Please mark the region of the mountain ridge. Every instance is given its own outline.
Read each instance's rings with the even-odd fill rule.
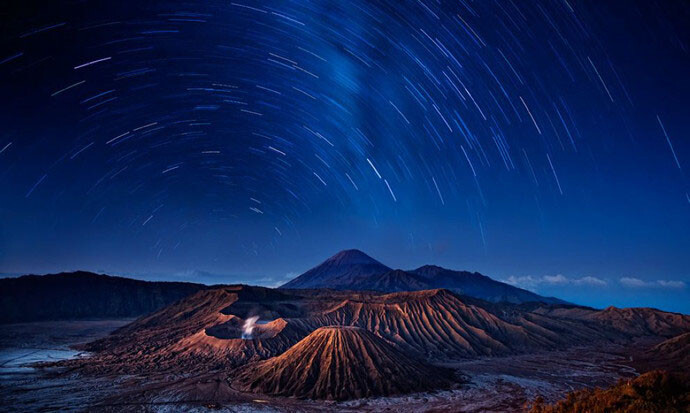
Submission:
[[[546,297],[493,279],[477,272],[451,270],[435,265],[427,265],[411,270],[392,269],[359,250],[351,249],[339,252],[278,288],[285,289],[330,288],[338,290],[365,290],[385,292],[414,291],[442,288],[449,289],[461,294],[493,302],[508,302],[518,304],[528,302],[540,302],[552,304],[565,304],[566,302],[554,297]]]

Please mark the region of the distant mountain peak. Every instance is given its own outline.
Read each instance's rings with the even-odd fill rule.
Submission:
[[[371,264],[380,264],[380,262],[374,259],[365,253],[360,250],[356,249],[348,249],[339,252],[326,260],[324,263],[328,263],[334,265],[348,265]]]
[[[454,292],[489,301],[498,302],[522,303],[527,302],[562,303],[564,302],[550,297],[543,297],[531,292],[495,280],[476,272],[450,270],[436,265],[425,265],[411,271],[393,270],[358,249],[348,249],[339,252],[301,275],[281,286],[281,288],[295,289],[328,288],[338,290],[350,290],[390,292],[427,290],[439,288],[449,289]]]
[[[280,287],[283,288],[317,288],[321,287],[334,288],[342,288],[351,285],[355,279],[366,276],[381,274],[391,270],[391,269],[358,249],[347,249],[339,252],[326,260],[320,264]]]
[[[442,271],[448,271],[447,269],[437,265],[430,264],[426,264],[412,271],[417,272],[430,273],[434,273]]]
[[[420,269],[446,269],[442,267],[437,265],[431,264],[427,264],[417,268]]]

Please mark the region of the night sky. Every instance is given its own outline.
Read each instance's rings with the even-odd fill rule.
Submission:
[[[11,2],[0,13],[0,272],[7,274],[83,269],[145,278],[277,285],[344,248],[359,248],[392,267],[413,268],[427,263],[476,271],[542,293],[589,305],[650,306],[690,313],[690,24],[690,2],[679,0],[578,1],[574,0],[258,1],[73,1]]]

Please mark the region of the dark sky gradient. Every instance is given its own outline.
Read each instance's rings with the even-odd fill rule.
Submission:
[[[476,271],[538,291],[589,305],[652,306],[690,313],[690,187],[686,171],[690,166],[690,5],[685,1],[469,1],[235,1],[94,2],[90,1],[12,2],[3,16],[0,40],[0,273],[19,273],[85,269],[150,278],[232,281],[274,285],[344,248],[360,248],[389,265],[406,269],[428,263]]]

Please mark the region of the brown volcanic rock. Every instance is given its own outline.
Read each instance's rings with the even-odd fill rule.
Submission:
[[[147,316],[141,318],[115,331],[112,335],[89,344],[84,348],[89,351],[100,351],[105,349],[125,351],[132,350],[131,346],[157,347],[181,339],[207,327],[228,321],[231,317],[220,312],[225,308],[237,300],[237,293],[241,287],[228,287],[203,290]]]
[[[309,332],[293,326],[283,319],[276,319],[269,323],[255,326],[254,339],[241,339],[243,319],[233,314],[226,314],[227,308],[237,301],[244,290],[248,290],[250,295],[255,288],[242,286],[229,286],[202,291],[115,331],[110,336],[85,345],[83,349],[97,353],[90,360],[78,359],[61,363],[68,365],[77,365],[87,370],[133,373],[154,369],[158,371],[174,370],[178,371],[193,366],[197,372],[241,365],[249,361],[267,358],[286,350]]]
[[[495,305],[476,300],[471,303],[464,297],[459,297],[445,289],[387,294],[369,297],[364,300],[347,299],[319,315],[313,315],[312,320],[321,325],[345,325],[362,327],[394,343],[403,349],[433,360],[449,360],[480,356],[494,356],[561,348],[569,345],[590,343],[594,340],[605,340],[607,336],[589,323],[571,319],[556,319],[519,310],[510,305]]]
[[[690,331],[690,316],[677,313],[664,312],[651,308],[623,308],[609,307],[604,310],[591,314],[588,318],[606,327],[619,332],[625,335],[637,337],[644,336],[653,336],[672,337],[681,333]]]
[[[452,377],[449,371],[427,365],[410,357],[381,338],[366,330],[354,327],[330,326],[319,328],[281,355],[243,368],[232,382],[232,386],[242,390],[272,395],[316,399],[344,400],[425,391],[450,386]]]
[[[370,331],[409,355],[434,362],[482,356],[498,356],[566,348],[570,346],[612,341],[628,342],[631,337],[652,336],[672,336],[690,331],[690,317],[651,309],[609,309],[601,311],[573,306],[532,306],[491,303],[454,294],[446,290],[432,290],[386,294],[321,290],[282,290],[245,286],[226,286],[202,291],[118,330],[108,337],[87,345],[86,349],[96,353],[94,357],[65,363],[100,370],[126,373],[151,370],[162,371],[183,371],[190,367],[200,371],[232,368],[279,355],[320,327],[336,325],[358,327]],[[261,316],[252,339],[241,339],[241,330],[244,320],[252,316]]]

